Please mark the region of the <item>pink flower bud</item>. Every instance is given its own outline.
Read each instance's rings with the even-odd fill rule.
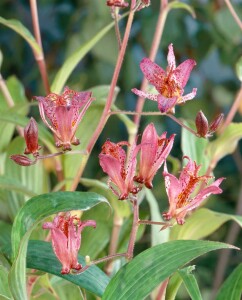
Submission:
[[[210,133],[214,133],[220,126],[222,122],[224,115],[225,114],[220,113],[222,114],[220,114],[210,123],[209,127],[209,131]]]
[[[33,161],[27,157],[23,155],[18,155],[18,154],[16,155],[11,155],[10,158],[11,159],[17,164],[23,166],[28,166],[32,165],[36,163],[36,159],[35,161]]]
[[[195,121],[196,126],[197,130],[197,134],[201,137],[206,137],[207,135],[209,126],[208,123],[207,119],[201,110],[197,113],[197,115]]]
[[[24,136],[27,148],[26,146],[26,148],[24,152],[24,154],[28,154],[32,153],[34,155],[38,155],[38,151],[40,148],[40,146],[38,144],[38,129],[37,124],[34,118],[31,117],[30,121],[26,127],[24,129]]]
[[[129,6],[129,4],[123,0],[107,0],[107,3],[106,1],[107,6],[118,7],[124,8]]]

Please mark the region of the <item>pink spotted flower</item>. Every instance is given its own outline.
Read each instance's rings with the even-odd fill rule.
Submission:
[[[192,161],[189,157],[185,156],[184,158],[188,159],[188,162],[181,172],[179,179],[178,179],[173,175],[168,172],[166,164],[165,163],[163,175],[165,179],[166,190],[169,200],[169,208],[168,212],[164,213],[162,217],[166,220],[169,220],[173,218],[176,218],[178,224],[182,225],[185,221],[185,217],[187,213],[200,205],[206,198],[212,194],[218,194],[222,193],[222,189],[219,187],[224,178],[220,178],[215,181],[211,184],[207,186],[207,182],[211,177],[206,175],[200,176],[198,174],[201,165],[197,165],[195,161]],[[206,184],[205,188],[204,188],[194,195],[194,190],[201,182],[205,182]]]
[[[135,180],[140,183],[144,183],[147,188],[152,188],[152,181],[159,168],[160,168],[165,161],[170,152],[172,148],[175,136],[174,134],[170,136],[170,138],[166,137],[167,133],[165,132],[159,137],[157,133],[153,123],[150,123],[145,129],[142,136],[141,143],[139,171],[138,176],[135,177]]]
[[[34,97],[39,103],[39,108],[41,117],[43,121],[52,131],[55,135],[57,139],[56,146],[59,147],[63,147],[63,150],[71,150],[71,145],[77,145],[81,142],[74,136],[80,122],[91,103],[93,99],[91,96],[91,92],[76,92],[72,90],[67,87],[66,86],[62,95],[52,93],[45,97]]]
[[[55,254],[62,265],[61,274],[68,274],[71,269],[79,270],[83,267],[78,261],[78,252],[80,248],[81,242],[81,233],[83,229],[87,226],[96,227],[96,222],[92,220],[82,221],[78,218],[67,213],[66,215],[57,215],[54,219],[52,223],[48,222],[43,224],[43,229],[50,229],[51,231],[52,246]]]
[[[141,97],[150,99],[157,102],[159,110],[163,113],[169,112],[174,113],[174,109],[175,105],[183,103],[194,98],[196,94],[197,89],[193,88],[192,92],[184,96],[184,89],[190,76],[192,70],[196,63],[193,59],[188,59],[176,67],[175,57],[173,49],[173,44],[170,44],[168,48],[168,54],[167,58],[168,64],[167,68],[165,70],[153,62],[149,58],[145,58],[140,62],[140,67],[144,75],[150,83],[152,85],[153,85],[158,92],[158,94],[154,94],[138,90],[137,88],[132,89],[132,92]]]
[[[114,194],[118,196],[121,201],[128,198],[130,193],[135,194],[139,192],[140,188],[134,185],[134,177],[136,169],[137,160],[136,157],[139,147],[134,144],[131,148],[129,158],[126,157],[126,154],[122,146],[128,146],[129,144],[125,142],[114,143],[108,140],[107,140],[102,147],[102,151],[99,155],[99,161],[102,168],[104,172],[108,174],[109,178],[108,184]]]

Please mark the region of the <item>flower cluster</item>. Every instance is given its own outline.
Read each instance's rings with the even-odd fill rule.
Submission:
[[[121,200],[127,199],[130,193],[133,194],[137,194],[141,189],[141,185],[136,186],[135,181],[139,183],[145,184],[147,188],[152,188],[152,181],[155,175],[169,154],[172,148],[175,136],[173,135],[169,138],[166,137],[166,133],[164,133],[159,137],[153,124],[151,123],[146,128],[142,136],[141,143],[140,145],[132,144],[128,159],[125,152],[122,148],[123,145],[129,146],[128,142],[121,142],[116,144],[109,141],[106,141],[102,148],[101,154],[99,156],[100,164],[104,172],[109,175],[109,186],[118,197]],[[138,174],[136,175],[137,156],[140,151],[140,165]]]

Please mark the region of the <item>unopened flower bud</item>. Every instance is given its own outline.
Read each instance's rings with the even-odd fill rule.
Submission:
[[[36,163],[36,160],[33,161],[26,156],[22,155],[18,155],[19,154],[15,155],[11,155],[10,158],[11,159],[17,164],[23,166],[28,166],[32,165]]]
[[[225,114],[220,113],[222,114],[220,114],[213,120],[209,126],[209,132],[212,133],[216,131],[220,126],[222,122],[224,115]]]
[[[30,121],[24,129],[24,136],[27,148],[26,146],[26,148],[24,152],[24,154],[29,154],[31,153],[36,156],[37,154],[38,156],[38,151],[40,148],[40,146],[38,144],[38,129],[37,124],[34,118],[31,117]]]
[[[124,8],[129,6],[129,4],[123,0],[107,0],[107,3],[106,1],[107,6],[118,7]]]
[[[196,126],[197,130],[197,134],[201,137],[206,137],[206,136],[208,132],[209,127],[207,119],[201,110],[197,113],[197,115],[195,121]]]

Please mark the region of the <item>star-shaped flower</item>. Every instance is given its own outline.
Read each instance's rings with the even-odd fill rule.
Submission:
[[[175,105],[183,103],[194,98],[196,94],[197,89],[193,88],[192,92],[186,95],[183,95],[185,87],[190,76],[192,70],[196,63],[193,59],[188,59],[176,67],[175,57],[172,44],[170,44],[168,48],[168,54],[167,58],[168,64],[167,68],[165,70],[153,62],[149,58],[145,58],[140,62],[140,67],[144,75],[151,84],[155,87],[159,94],[153,94],[138,90],[137,88],[132,89],[132,92],[141,97],[146,98],[158,102],[158,106],[159,110],[163,113],[169,112],[174,113],[174,109]]]

